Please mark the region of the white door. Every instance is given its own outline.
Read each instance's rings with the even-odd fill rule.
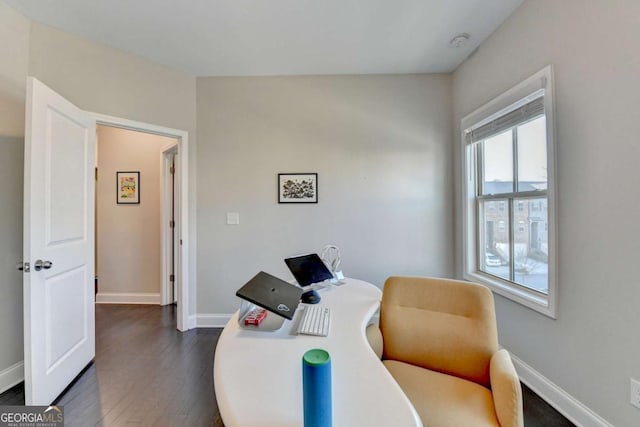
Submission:
[[[30,262],[30,271],[24,273],[24,335],[25,400],[27,405],[49,405],[95,356],[94,268],[94,200],[95,120],[37,80],[30,77],[27,84],[24,196],[24,262]]]

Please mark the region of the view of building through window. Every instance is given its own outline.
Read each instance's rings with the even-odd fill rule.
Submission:
[[[546,169],[547,161],[546,123],[544,115],[486,140],[477,145],[480,151],[478,170],[482,177],[478,191],[479,210],[478,223],[480,250],[479,270],[501,278],[544,294],[548,294],[548,261],[549,257],[547,179]]]

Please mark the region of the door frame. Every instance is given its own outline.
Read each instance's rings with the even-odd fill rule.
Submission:
[[[96,121],[96,125],[102,125],[168,137],[176,139],[179,159],[179,188],[177,192],[177,219],[177,234],[178,250],[176,267],[178,284],[177,289],[177,330],[184,331],[190,329],[189,314],[190,283],[189,276],[189,226],[190,211],[189,206],[189,167],[188,154],[189,140],[187,131],[160,126],[142,122],[89,112],[90,116]]]
[[[180,176],[176,173],[175,178],[173,192],[171,182],[172,178],[170,169],[172,165],[171,158],[175,154],[175,163],[179,166],[180,160],[177,141],[164,147],[162,150],[160,158],[161,166],[161,181],[160,185],[161,191],[161,240],[162,252],[161,275],[161,304],[166,305],[174,303],[170,298],[172,292],[173,282],[170,281],[170,272],[169,265],[173,262],[177,264],[177,256],[179,249],[177,235],[173,242],[173,249],[171,243],[171,237],[172,229],[169,224],[171,219],[172,195],[177,202],[180,198],[179,192],[180,184]],[[175,229],[179,228],[180,224],[180,216],[178,211],[175,215]],[[174,265],[175,284],[177,282],[176,291],[180,284],[176,266]],[[172,251],[176,256],[174,260],[172,257]]]

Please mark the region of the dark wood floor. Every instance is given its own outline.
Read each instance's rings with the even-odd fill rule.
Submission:
[[[195,329],[182,334],[175,329],[175,306],[96,305],[96,356],[93,364],[58,399],[57,404],[64,406],[66,426],[122,426],[128,424],[141,425],[222,426],[214,396],[212,373],[214,349],[221,329]],[[24,404],[23,386],[21,385],[0,396],[0,404]]]
[[[96,305],[96,359],[59,398],[56,404],[64,406],[66,426],[111,426],[134,425],[184,426],[223,426],[215,400],[212,373],[214,351],[221,329],[195,329],[182,334],[175,330],[175,307],[142,306]],[[573,425],[523,385],[525,427],[569,427]],[[0,405],[24,405],[24,388],[21,384],[0,395]]]

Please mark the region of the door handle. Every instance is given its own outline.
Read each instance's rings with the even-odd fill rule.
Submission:
[[[52,266],[53,265],[51,261],[47,261],[37,260],[34,264],[34,268],[36,271],[40,271],[42,269],[50,269]]]

